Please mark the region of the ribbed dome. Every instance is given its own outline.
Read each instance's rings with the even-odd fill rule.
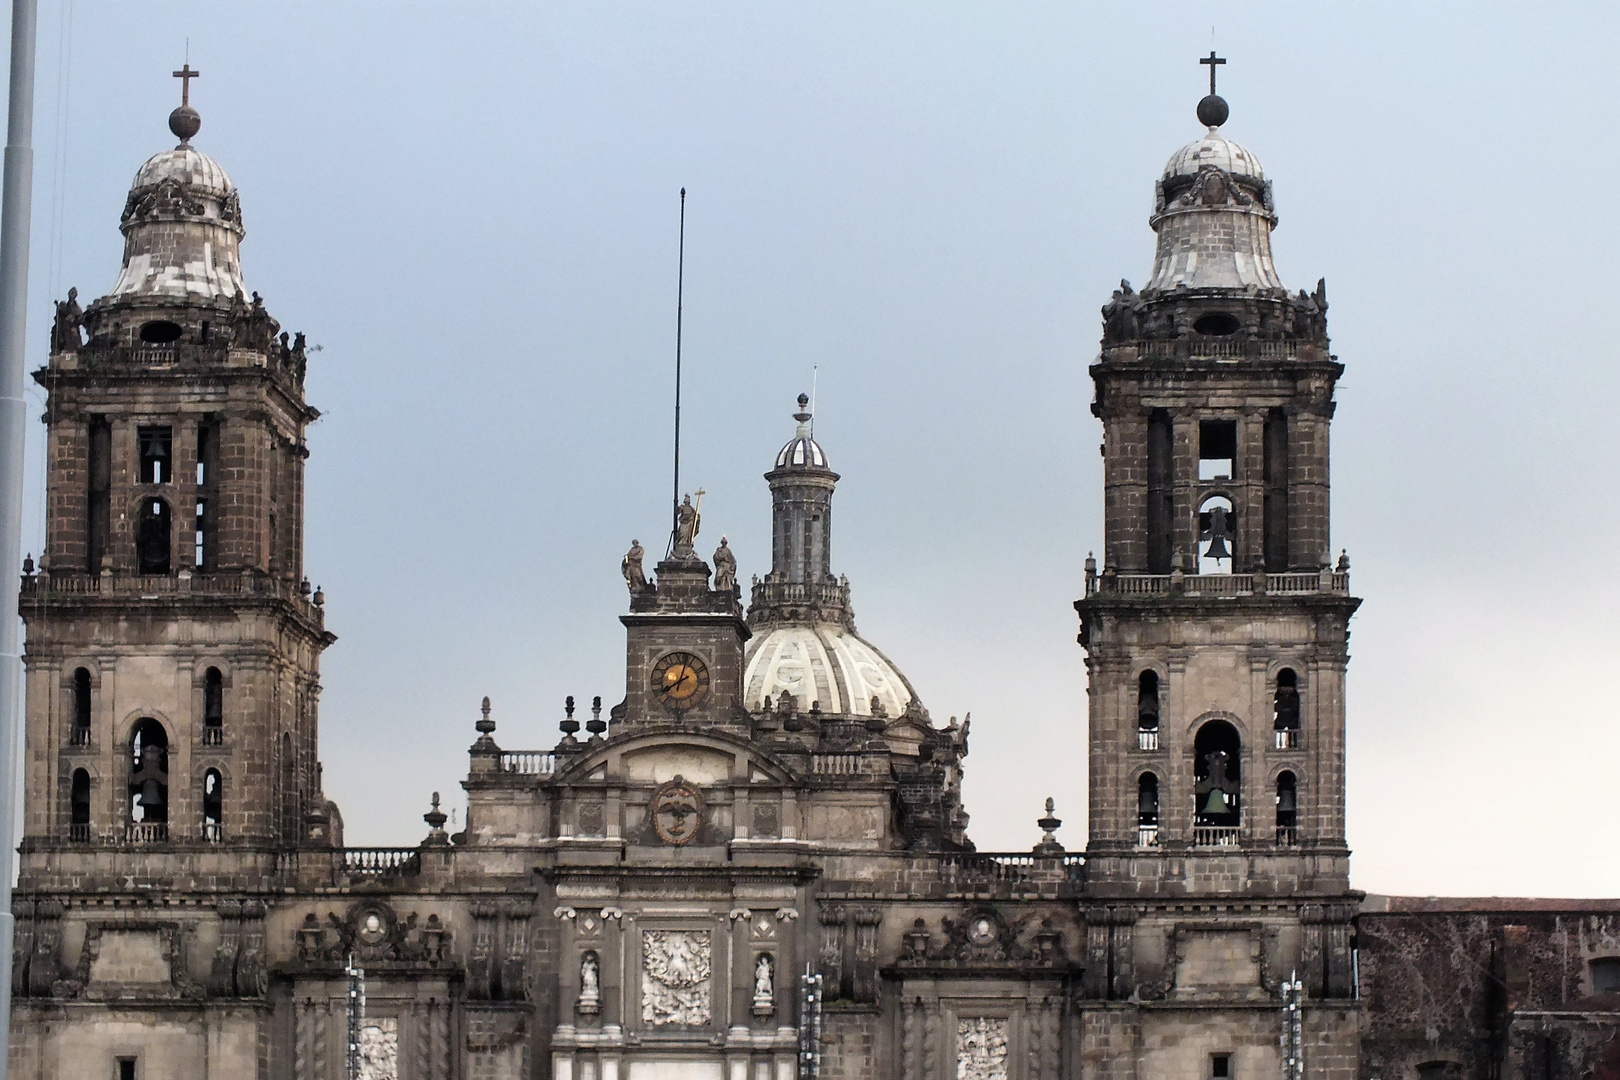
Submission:
[[[774,705],[783,691],[793,694],[799,711],[807,711],[816,703],[822,713],[867,716],[872,715],[871,701],[875,697],[889,717],[900,717],[915,696],[907,680],[881,652],[855,634],[835,625],[821,624],[813,626],[780,626],[752,639],[745,656],[745,701],[750,709],[759,709],[768,701]]]
[[[777,468],[797,466],[820,468],[825,469],[830,467],[822,449],[816,441],[810,437],[806,427],[782,448],[776,458],[775,464]]]
[[[165,180],[174,180],[203,192],[223,197],[232,193],[235,189],[227,174],[217,162],[189,145],[183,145],[156,154],[140,167],[131,186],[132,191],[153,187]]]
[[[1149,222],[1159,235],[1153,272],[1144,291],[1149,293],[1181,288],[1198,289],[1281,290],[1283,286],[1272,259],[1269,237],[1277,219],[1272,207],[1271,187],[1256,156],[1211,128],[1204,137],[1179,149],[1169,160],[1157,185],[1154,213]]]
[[[1181,148],[1169,160],[1164,171],[1164,178],[1195,177],[1203,166],[1214,166],[1236,177],[1264,181],[1263,168],[1257,158],[1245,148],[1221,136],[1216,129],[1211,128],[1206,136]]]
[[[114,297],[145,296],[179,300],[227,300],[247,290],[241,274],[238,244],[244,233],[238,194],[226,172],[212,159],[186,143],[148,158],[135,175],[120,223],[126,239],[123,266],[110,295]]]
[[[798,468],[830,469],[826,456],[817,442],[813,439],[810,426],[811,414],[808,410],[809,396],[802,394],[798,398],[799,411],[793,415],[798,424],[794,436],[779,452],[775,460],[775,468]]]

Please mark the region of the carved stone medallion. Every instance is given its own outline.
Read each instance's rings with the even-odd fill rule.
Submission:
[[[711,943],[708,931],[648,930],[643,935],[642,1016],[645,1023],[654,1026],[707,1026],[711,1019]]]
[[[1009,1021],[1005,1018],[977,1018],[959,1018],[956,1043],[957,1057],[956,1080],[1008,1080],[1009,1036]]]
[[[649,809],[657,835],[668,845],[685,845],[696,836],[701,826],[703,817],[703,801],[699,790],[679,776],[660,787],[651,800]]]

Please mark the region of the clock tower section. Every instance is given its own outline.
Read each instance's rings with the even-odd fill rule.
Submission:
[[[743,648],[750,634],[743,616],[732,557],[723,537],[717,559],[716,581],[711,585],[711,569],[694,551],[699,511],[687,500],[677,512],[678,522],[670,554],[657,564],[655,581],[645,581],[641,568],[641,547],[636,542],[625,560],[625,575],[630,591],[630,612],[620,617],[627,630],[627,682],[624,702],[613,711],[613,735],[658,725],[728,728],[746,737],[751,728],[742,700]]]

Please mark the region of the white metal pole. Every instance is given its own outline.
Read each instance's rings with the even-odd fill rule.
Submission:
[[[26,412],[24,396],[27,294],[33,161],[32,136],[37,0],[12,0],[8,123],[0,201],[0,1080],[5,1080],[9,1055],[14,921],[11,912],[12,881],[15,870],[13,807],[18,794],[16,748],[20,743],[21,638],[18,611],[22,492]]]

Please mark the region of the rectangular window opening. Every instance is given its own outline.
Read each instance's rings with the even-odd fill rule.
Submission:
[[[172,481],[172,428],[165,427],[140,427],[137,432],[140,461],[140,482],[146,484],[165,484]]]
[[[117,1075],[117,1080],[137,1080],[137,1058],[122,1057],[117,1059],[118,1070]]]
[[[1199,423],[1199,480],[1235,479],[1235,464],[1237,453],[1236,420],[1204,420]]]
[[[1231,1055],[1226,1053],[1211,1054],[1210,1063],[1210,1075],[1213,1080],[1228,1080],[1232,1076],[1231,1067]]]

